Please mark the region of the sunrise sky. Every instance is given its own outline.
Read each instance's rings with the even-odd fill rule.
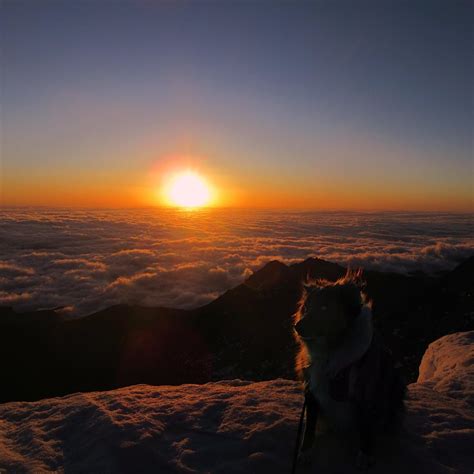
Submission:
[[[162,193],[174,175],[190,170],[203,177],[212,189],[211,206],[239,206],[369,209],[473,210],[473,90],[472,31],[473,3],[469,1],[381,1],[250,2],[120,1],[6,1],[1,4],[2,75],[1,80],[1,205],[19,205],[132,207],[167,204]]]

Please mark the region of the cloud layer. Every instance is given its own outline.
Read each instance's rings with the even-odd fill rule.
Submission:
[[[182,211],[149,209],[145,210],[111,211],[31,209],[0,209],[0,304],[12,306],[19,310],[64,306],[64,311],[76,315],[82,315],[110,305],[123,302],[135,304],[189,308],[204,304],[238,283],[269,260],[277,259],[290,263],[314,256],[347,265],[400,272],[421,271],[432,272],[452,268],[461,260],[474,253],[473,215],[452,214],[321,212],[226,210]]]

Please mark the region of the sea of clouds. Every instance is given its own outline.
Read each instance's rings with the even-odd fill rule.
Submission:
[[[154,209],[124,210],[4,209],[0,210],[0,305],[12,306],[17,310],[63,307],[64,312],[74,315],[83,315],[117,303],[188,308],[203,305],[242,281],[254,271],[275,258],[289,264],[313,256],[346,265],[406,273],[419,270],[431,273],[453,268],[456,264],[474,253],[474,220],[472,214],[320,212],[244,210],[210,210],[188,211]]]

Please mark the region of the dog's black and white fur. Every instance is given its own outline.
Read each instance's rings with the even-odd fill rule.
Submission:
[[[319,417],[324,418],[326,425],[338,432],[356,432],[359,440],[359,448],[356,459],[357,468],[366,469],[373,463],[374,438],[382,430],[391,430],[399,425],[403,411],[404,386],[394,368],[390,353],[383,345],[378,334],[373,328],[371,307],[361,290],[361,272],[350,273],[335,283],[323,281],[306,284],[298,310],[295,316],[295,330],[301,347],[297,357],[297,370],[304,380],[307,409],[306,426],[300,453],[300,462],[308,463],[310,450],[314,442],[316,425]]]

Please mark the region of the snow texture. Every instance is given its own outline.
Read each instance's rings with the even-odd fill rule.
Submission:
[[[24,472],[111,473],[289,473],[302,399],[301,387],[295,381],[279,380],[255,383],[237,380],[216,382],[203,385],[159,386],[138,385],[106,392],[81,393],[35,402],[12,402],[0,406],[0,466],[8,473]],[[430,345],[422,361],[418,382],[409,386],[406,422],[401,436],[379,438],[376,463],[370,473],[471,473],[474,467],[473,363],[474,335],[473,331],[446,336]],[[319,433],[317,437],[311,468],[299,468],[298,473],[346,473],[357,472],[352,466],[354,443],[332,434]]]
[[[418,383],[422,383],[440,392],[460,400],[464,400],[474,407],[474,331],[471,331],[445,336],[430,344],[425,353],[421,362],[419,372]]]

